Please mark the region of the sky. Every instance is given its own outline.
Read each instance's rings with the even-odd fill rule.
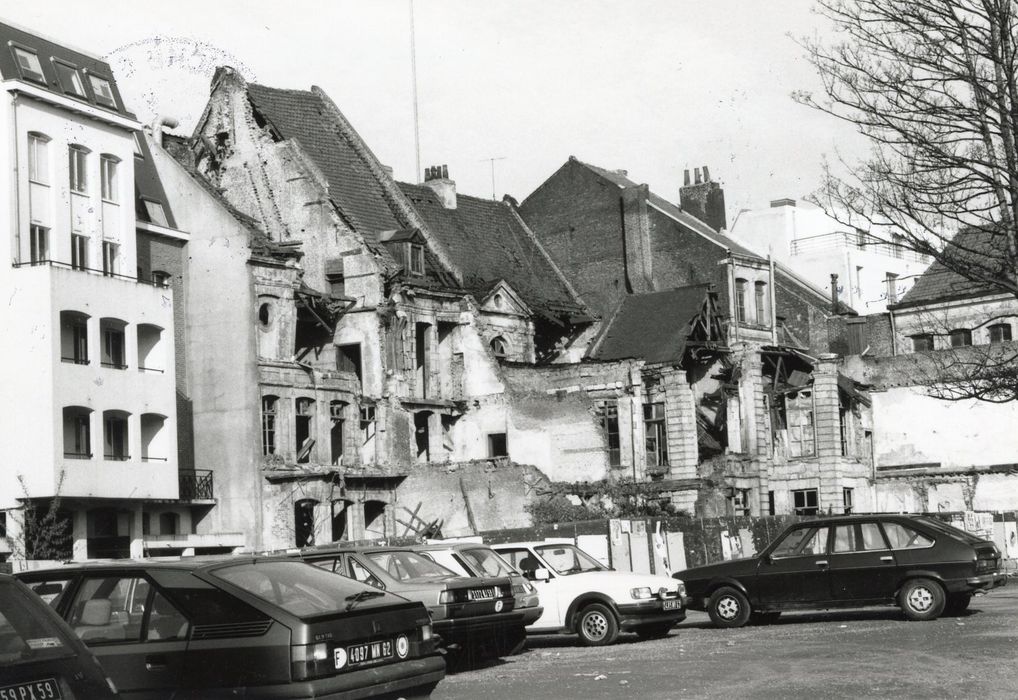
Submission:
[[[497,199],[507,192],[521,201],[572,156],[608,169],[621,169],[668,200],[677,201],[684,170],[706,165],[725,190],[730,225],[740,209],[766,207],[773,198],[802,198],[818,187],[823,158],[858,158],[865,146],[848,126],[792,102],[792,90],[819,90],[819,80],[792,37],[831,34],[823,19],[811,12],[812,0],[413,0],[420,135],[421,167],[446,164],[461,193],[492,197],[492,157]],[[317,84],[329,94],[383,163],[392,167],[398,180],[416,181],[410,40],[410,0],[175,0],[171,2],[35,0],[31,3],[4,3],[0,18],[109,59],[128,105],[145,122],[160,114],[177,118],[186,134],[200,115],[216,65],[231,64],[253,82],[302,90]]]

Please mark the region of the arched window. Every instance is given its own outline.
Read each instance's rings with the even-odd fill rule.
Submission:
[[[89,363],[88,354],[88,336],[87,325],[88,315],[75,311],[60,311],[61,333],[61,361],[85,366]]]
[[[278,397],[272,395],[262,396],[262,437],[263,455],[272,455],[276,453],[276,439],[277,419]]]
[[[128,427],[128,413],[124,411],[114,410],[103,411],[104,431],[104,456],[105,460],[125,461],[130,459],[129,450]]]
[[[263,327],[267,327],[271,324],[272,318],[272,308],[270,303],[266,302],[260,305],[258,312],[258,316],[259,324]]]
[[[153,324],[138,324],[137,329],[138,359],[138,371],[163,373],[165,369],[165,351],[162,336],[163,329]]]
[[[492,339],[489,344],[493,354],[497,359],[501,360],[506,358],[508,354],[508,345],[504,338],[499,336]]]
[[[63,449],[64,457],[70,459],[91,459],[90,420],[92,410],[86,407],[78,406],[65,406],[63,410],[63,427],[64,445]]]
[[[101,350],[101,366],[116,369],[126,369],[125,322],[114,318],[101,318],[100,322]]]
[[[161,415],[153,413],[145,413],[140,416],[141,444],[141,461],[157,461],[164,462],[168,460],[168,448],[164,428],[166,417]]]

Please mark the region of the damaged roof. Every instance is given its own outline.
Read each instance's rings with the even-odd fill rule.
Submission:
[[[916,306],[951,299],[1004,293],[1001,289],[989,283],[971,279],[949,268],[939,260],[935,260],[898,303],[888,307],[897,308]],[[988,271],[995,270],[1001,277],[1006,274],[1004,267],[1010,258],[1006,233],[1001,229],[985,229],[969,228],[958,232],[943,254],[955,257],[961,266],[977,266]]]
[[[690,322],[701,312],[709,291],[709,284],[699,284],[651,293],[630,295],[624,298],[618,309],[606,324],[601,337],[590,353],[590,358],[598,360],[616,360],[630,358],[642,359],[649,363],[679,361],[683,356],[690,329]]]
[[[399,186],[428,226],[429,231],[444,247],[463,275],[463,286],[480,300],[502,279],[531,307],[549,310],[582,310],[583,306],[533,235],[508,204],[460,194],[456,195],[456,208],[448,210],[429,186],[399,182]]]
[[[311,91],[280,89],[251,83],[247,87],[247,93],[254,108],[284,139],[295,139],[327,179],[330,197],[339,210],[361,234],[374,241],[380,231],[404,229],[404,223],[398,221],[389,205],[385,190],[372,173],[369,165],[346,127],[333,113],[321,96]]]

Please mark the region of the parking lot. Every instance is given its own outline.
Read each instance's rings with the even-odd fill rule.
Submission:
[[[665,639],[641,643],[633,635],[623,635],[617,645],[601,648],[583,648],[571,637],[532,637],[526,652],[493,665],[448,676],[436,689],[435,700],[565,698],[778,698],[801,697],[848,698],[1014,698],[1018,693],[1018,585],[1013,580],[1009,586],[975,600],[963,616],[942,618],[929,623],[905,622],[897,608],[875,608],[838,612],[787,614],[774,626],[723,630],[713,629],[705,613],[694,612]]]

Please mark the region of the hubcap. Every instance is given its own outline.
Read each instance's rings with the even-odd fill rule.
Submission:
[[[922,587],[916,587],[911,590],[908,596],[908,602],[911,608],[917,612],[925,612],[931,608],[933,604],[933,596],[929,589]]]
[[[725,596],[718,601],[716,607],[717,612],[720,617],[726,620],[734,620],[739,613],[739,604],[737,600],[729,596]]]
[[[608,622],[604,615],[598,612],[594,612],[585,616],[583,620],[583,629],[586,636],[592,640],[599,640],[606,637],[608,630]]]

